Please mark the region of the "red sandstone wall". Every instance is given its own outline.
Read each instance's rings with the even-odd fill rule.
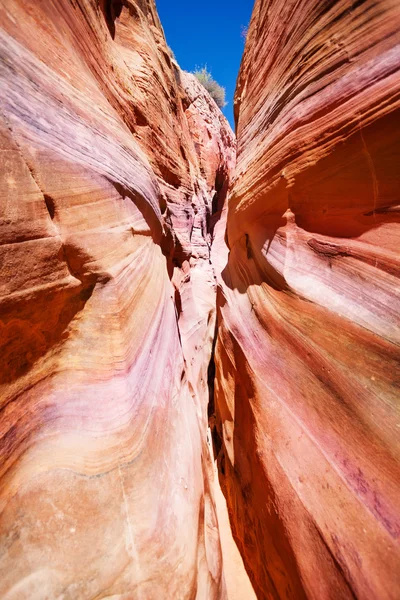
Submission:
[[[398,2],[365,0],[361,2],[306,0],[298,1],[256,0],[238,83],[236,102],[238,162],[227,218],[228,261],[219,278],[216,400],[222,448],[218,462],[237,538],[259,598],[396,600],[400,595],[399,295],[400,61],[399,41],[400,11]]]
[[[169,54],[152,0],[98,3],[94,0],[11,0],[0,3],[1,154],[0,295],[1,472],[0,477],[0,597],[9,600],[101,598],[225,598],[220,546],[212,491],[212,472],[206,439],[208,394],[207,373],[215,321],[215,279],[209,259],[212,235],[213,210],[223,203],[236,150],[233,135],[217,107],[193,77],[182,73]]]

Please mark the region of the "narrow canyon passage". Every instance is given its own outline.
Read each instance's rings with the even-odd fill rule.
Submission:
[[[236,137],[212,98],[193,75],[182,71],[168,47],[153,0],[1,0],[0,5],[0,137],[1,141],[0,302],[0,598],[6,600],[280,600],[399,599],[400,593],[399,296],[400,8],[393,0],[296,0],[255,0],[235,96]]]

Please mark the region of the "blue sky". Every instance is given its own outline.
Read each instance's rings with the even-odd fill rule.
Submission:
[[[155,0],[168,44],[172,49],[181,68],[188,71],[193,71],[197,66],[201,67],[206,64],[215,79],[226,88],[226,97],[228,104],[223,111],[233,127],[233,99],[240,63],[244,48],[244,42],[241,32],[241,28],[248,25],[253,7],[254,0]]]

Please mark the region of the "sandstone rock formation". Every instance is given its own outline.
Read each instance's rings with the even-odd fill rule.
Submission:
[[[0,4],[1,153],[0,310],[1,444],[0,597],[5,600],[200,598],[225,598],[221,554],[212,488],[212,468],[206,439],[208,391],[207,374],[214,334],[216,285],[210,255],[214,226],[224,202],[235,157],[234,136],[219,110],[193,76],[182,73],[168,52],[153,0],[7,0]]]
[[[194,77],[181,71],[168,49],[153,0],[3,0],[0,4],[0,170],[2,174],[0,193],[0,598],[7,600],[154,600],[224,600],[227,595],[214,494],[215,483],[207,427],[211,425],[222,487],[228,501],[231,526],[259,599],[396,600],[400,597],[399,274],[400,95],[399,8],[396,0],[298,0],[256,0],[236,93],[238,160],[228,203],[226,199],[235,164],[235,138],[218,108]],[[251,587],[236,589],[235,599],[250,600]],[[236,557],[227,572],[233,578],[240,563]]]
[[[400,12],[397,1],[256,0],[236,92],[238,159],[226,224],[229,259],[219,278],[215,400],[222,446],[218,464],[231,512],[231,522],[259,598],[311,599],[396,599],[400,597],[400,427],[399,401]],[[222,236],[212,251],[228,255]]]

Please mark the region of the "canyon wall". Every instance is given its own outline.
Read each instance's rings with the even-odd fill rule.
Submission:
[[[238,161],[229,200],[225,203],[235,162],[235,138],[218,108],[194,77],[181,71],[167,46],[153,0],[0,0],[0,171],[0,597],[5,600],[164,599],[224,600],[227,596],[213,490],[213,471],[206,426],[211,422],[221,484],[227,498],[233,531],[259,598],[333,600],[349,598],[396,600],[400,595],[399,233],[400,135],[400,12],[397,0],[297,0],[256,0],[239,77],[235,105],[238,139]],[[217,311],[218,315],[214,387],[212,354]],[[250,591],[237,590],[238,600],[249,600]]]
[[[0,597],[5,600],[104,598],[136,599],[163,598],[225,598],[221,553],[212,489],[212,467],[206,439],[208,395],[207,374],[214,336],[216,283],[210,257],[214,228],[224,202],[235,157],[235,138],[218,108],[194,77],[181,71],[167,48],[153,0],[3,0],[0,4],[1,157],[0,292],[1,463],[0,486]]]
[[[397,1],[256,0],[238,81],[236,104],[238,151],[236,173],[227,216],[227,246],[222,235],[218,237],[219,259],[228,258],[219,278],[215,395],[220,476],[227,497],[236,537],[259,598],[395,600],[400,597],[400,519],[399,308],[400,9]]]

